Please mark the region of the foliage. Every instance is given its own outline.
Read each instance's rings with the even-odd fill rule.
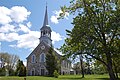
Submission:
[[[46,56],[46,67],[48,71],[50,77],[51,76],[55,76],[53,74],[56,69],[58,71],[59,70],[58,65],[59,65],[58,62],[57,56],[56,56],[54,51],[52,47],[50,47],[48,54]]]
[[[107,69],[106,69],[105,65],[100,62],[96,60],[95,60],[94,64],[93,73],[96,74],[103,74],[107,73]]]
[[[16,64],[19,58],[20,57],[14,54],[4,53],[0,53],[0,62],[3,63],[2,66],[3,69],[4,67],[3,72],[0,72],[6,75],[14,76],[15,75],[14,71],[16,67]]]
[[[19,60],[18,61],[16,67],[17,67],[16,70],[15,74],[19,76],[26,76],[26,68],[23,63],[23,61]]]
[[[56,69],[54,72],[54,77],[57,78],[58,78],[59,74]]]
[[[0,69],[0,76],[5,76],[6,74],[5,67],[1,68]]]
[[[61,7],[62,12],[77,13],[77,16],[73,19],[73,23],[72,23],[74,27],[72,30],[73,31],[66,30],[67,34],[69,37],[65,40],[65,44],[61,47],[61,51],[66,54],[66,56],[76,55],[83,54],[87,54],[93,58],[100,61],[101,62],[106,66],[108,73],[109,71],[110,78],[111,80],[115,80],[115,77],[113,69],[113,56],[119,54],[120,47],[119,43],[120,35],[120,5],[119,0],[112,1],[108,0],[71,0],[69,8],[65,6]],[[62,14],[62,13],[60,14],[63,19],[64,13]],[[116,56],[119,57],[120,57],[120,56]]]

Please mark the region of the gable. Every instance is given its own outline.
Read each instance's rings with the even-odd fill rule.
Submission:
[[[49,50],[50,46],[48,45],[43,41],[38,44],[38,45],[30,54],[26,59],[28,59],[31,55],[35,54],[36,56],[43,52],[45,52]],[[44,48],[45,46],[45,50]]]

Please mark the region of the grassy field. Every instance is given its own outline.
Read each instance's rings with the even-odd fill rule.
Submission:
[[[109,80],[109,76],[107,75],[85,75],[85,78],[81,78],[81,76],[79,75],[66,75],[62,76],[59,76],[59,78],[48,77],[40,76],[28,76],[27,75],[26,80]],[[0,80],[24,80],[24,77],[14,77],[16,76],[12,77],[14,76],[10,77],[2,77],[1,75]],[[120,79],[119,78],[119,80],[120,80]]]

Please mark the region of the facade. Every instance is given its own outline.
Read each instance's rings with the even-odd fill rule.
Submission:
[[[50,54],[47,52],[49,52],[49,48],[52,46],[51,33],[52,31],[48,23],[48,18],[47,9],[47,5],[46,7],[44,21],[42,28],[40,30],[41,34],[40,39],[39,37],[40,43],[38,45],[26,59],[27,59],[27,75],[34,76],[43,75],[47,75],[48,73],[47,69],[46,68],[46,62],[45,58],[46,54]],[[63,74],[70,74],[71,64],[68,60],[62,60],[61,62],[61,66],[60,73]],[[60,55],[54,50],[55,53],[59,60],[62,56]]]

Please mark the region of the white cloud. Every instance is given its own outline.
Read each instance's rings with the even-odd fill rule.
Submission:
[[[32,13],[28,11],[27,10],[25,7],[21,6],[15,6],[10,9],[9,9],[6,7],[2,6],[1,8],[0,6],[0,24],[4,24],[2,25],[7,24],[14,21],[15,22],[20,23],[18,22],[22,22],[28,19],[26,18]]]
[[[58,41],[62,40],[62,36],[60,34],[53,31],[52,31],[51,35],[51,39],[54,41],[52,42],[53,44],[57,41]]]
[[[0,24],[7,24],[11,22],[12,21],[10,17],[6,15],[0,14]]]
[[[4,15],[2,18],[0,15],[0,21],[1,19],[0,23],[1,27],[0,25],[0,41],[4,41],[11,42],[16,41],[16,44],[12,44],[8,46],[12,47],[23,48],[33,50],[39,43],[40,31],[31,31],[30,28],[32,24],[27,19],[29,16],[31,12],[30,12],[24,7],[19,6],[15,6],[13,7],[10,9],[9,9],[5,7],[0,7],[0,14]],[[62,40],[63,37],[60,34],[53,31],[52,31],[51,35],[52,35],[51,37],[53,41],[54,44],[56,42]],[[22,34],[18,32],[22,31]]]
[[[21,6],[15,6],[11,8],[11,14],[10,15],[13,20],[14,21],[20,23],[18,22],[22,22],[28,19],[26,18],[32,13],[28,11],[27,10],[25,7]]]
[[[56,25],[58,22],[58,20],[56,16],[51,16],[51,22],[55,23]]]
[[[30,32],[30,29],[26,26],[22,24],[19,24],[19,28],[20,26],[19,31],[23,31],[25,33]]]
[[[18,35],[19,37],[18,33],[13,33],[15,32],[11,33],[0,33],[0,37],[1,35],[0,40],[1,41],[6,41],[11,42],[17,40],[18,40]]]
[[[19,35],[17,42],[17,44],[15,45],[9,45],[12,47],[25,48],[27,49],[28,48],[31,50],[33,50],[39,43],[40,32],[38,31],[30,31],[29,33],[21,35]],[[62,40],[63,37],[58,33],[57,33],[53,31],[52,30],[51,37],[52,41],[53,39],[53,44],[58,41]]]
[[[53,11],[54,15],[50,17],[52,18],[50,18],[51,22],[52,22],[56,24],[59,23],[58,17],[59,18],[60,17],[59,14],[64,12],[60,11],[62,10],[55,11],[57,10]],[[67,19],[68,19],[69,13],[67,12],[65,12],[64,18]]]
[[[27,62],[25,61],[23,61],[24,66],[27,66]]]
[[[1,7],[0,8],[0,24],[7,24],[11,22],[12,21],[10,17],[9,18],[10,12],[11,11],[7,8],[3,6]]]
[[[10,10],[6,7],[2,6],[0,8],[0,14],[9,15],[10,14]]]
[[[27,25],[28,29],[29,28],[32,26],[31,22],[28,22]]]
[[[15,26],[8,24],[6,24],[0,27],[0,32],[6,33],[15,31]]]
[[[38,40],[40,33],[41,32],[35,31],[30,31],[28,34],[24,34],[19,36],[19,39],[17,43],[17,47],[20,48],[30,48],[30,49],[34,48],[38,45],[39,41],[39,38]]]

